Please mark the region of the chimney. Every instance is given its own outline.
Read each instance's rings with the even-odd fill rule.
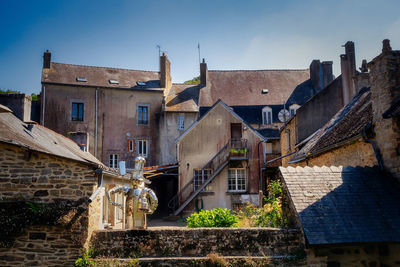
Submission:
[[[172,85],[170,71],[170,62],[167,56],[164,52],[161,57],[160,55],[160,86],[161,88],[165,88],[167,92],[171,87]]]
[[[202,63],[200,63],[200,84],[202,85],[206,85],[207,83],[208,76],[208,72],[207,63],[205,63],[205,59],[203,57]]]
[[[312,83],[314,87],[319,89],[323,88],[320,86],[322,85],[321,80],[321,65],[320,60],[313,60],[310,65],[310,78]]]
[[[325,88],[331,81],[332,83],[333,77],[333,72],[332,68],[333,62],[331,61],[324,61],[320,64],[322,64],[322,74],[323,72],[322,81],[322,88]]]
[[[355,55],[354,42],[349,41],[344,45],[345,49],[345,54],[340,55],[341,59],[342,84],[343,88],[343,104],[345,105],[355,96],[356,92],[356,87],[354,81],[355,77],[357,73],[356,68]]]
[[[362,60],[362,64],[360,68],[359,68],[362,73],[364,73],[368,72],[367,61],[368,60],[364,59]]]
[[[383,43],[382,49],[382,53],[388,52],[392,51],[392,49],[390,45],[390,41],[389,39],[385,39],[381,42]]]
[[[50,50],[46,50],[46,52],[44,52],[43,59],[43,68],[48,68],[48,69],[50,68],[51,56],[51,52],[48,51]]]

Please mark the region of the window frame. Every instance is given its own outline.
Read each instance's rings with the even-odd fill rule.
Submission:
[[[150,109],[150,105],[148,104],[138,103],[137,106],[137,125],[149,126],[150,122],[150,115],[149,113]],[[143,111],[139,111],[144,108],[146,109],[146,120],[143,120]]]
[[[212,169],[194,169],[193,172],[194,176],[193,183],[193,192],[195,192],[211,175],[212,177]],[[203,192],[211,192],[212,190],[212,188],[209,183],[202,191]],[[198,181],[200,180],[195,178],[199,178],[200,176],[201,180],[202,181]],[[198,173],[199,172],[201,173]],[[200,182],[202,183],[199,183]]]
[[[267,126],[269,126],[273,124],[273,119],[272,108],[267,106],[262,109],[262,125]]]
[[[149,144],[147,139],[139,139],[137,142],[137,151],[138,155],[145,158],[148,157],[149,153]],[[145,152],[147,153],[143,153],[143,148],[145,148]],[[145,146],[142,145],[145,144]],[[141,152],[142,150],[142,154]]]
[[[229,168],[228,170],[227,189],[228,192],[246,192],[247,188],[247,175],[246,168]],[[239,189],[239,186],[238,179],[242,179],[241,177],[239,178],[238,175],[238,170],[243,171],[244,179],[244,183],[239,184],[242,186],[244,186],[244,189]],[[233,170],[235,174],[234,179],[234,189],[230,189],[230,180],[232,180],[230,177],[231,170],[232,172]]]
[[[131,152],[135,152],[135,140],[133,139],[129,139],[128,142],[128,151]]]
[[[83,122],[85,118],[85,103],[82,101],[71,100],[71,117],[70,115],[71,121],[76,122]],[[75,120],[74,118],[74,105],[77,105],[76,118]],[[81,110],[82,112],[81,117],[80,119],[79,112]],[[81,109],[80,108],[79,110],[79,106],[81,106]]]
[[[177,129],[180,130],[184,130],[184,129],[185,125],[184,127],[185,115],[183,114],[178,114],[177,119]]]
[[[110,168],[114,168],[117,169],[118,167],[118,154],[109,154],[109,166]]]

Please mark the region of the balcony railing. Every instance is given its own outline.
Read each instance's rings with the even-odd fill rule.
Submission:
[[[230,141],[230,145],[229,156],[231,160],[234,159],[248,159],[248,152],[247,139],[231,139]]]

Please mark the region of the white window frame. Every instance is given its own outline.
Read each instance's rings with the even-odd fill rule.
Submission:
[[[147,157],[149,153],[149,147],[148,140],[144,139],[140,139],[139,141],[138,139],[137,149],[138,155],[143,157]],[[145,153],[143,153],[144,151],[142,150],[145,150]]]
[[[296,112],[299,107],[300,109],[300,105],[296,104],[292,104],[289,108],[289,112],[291,117],[292,117],[297,114],[296,113]]]
[[[229,168],[228,171],[228,180],[227,178],[228,185],[227,183],[228,192],[246,192],[247,188],[247,178],[246,169],[244,168]],[[243,180],[241,177],[238,177],[238,174],[240,170],[240,173],[244,175],[244,179],[244,183],[240,183],[240,186],[239,183],[239,179],[242,180]],[[230,188],[230,181],[233,181],[234,188]],[[232,172],[234,173],[234,177],[232,177],[230,176]]]
[[[212,174],[212,170],[210,169],[203,169],[205,170],[199,169],[194,169],[193,171],[194,175],[193,184],[193,191],[196,191]],[[204,189],[203,191],[212,191],[212,187],[209,183]]]
[[[265,125],[272,125],[273,121],[272,112],[272,108],[270,107],[264,107],[262,110],[262,124]]]
[[[184,130],[184,121],[185,117],[184,114],[178,114],[177,119],[177,129],[180,130]]]
[[[109,157],[109,167],[112,168],[118,168],[118,155],[116,154],[110,154]]]

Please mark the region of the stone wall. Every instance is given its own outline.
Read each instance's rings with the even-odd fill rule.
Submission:
[[[301,240],[301,234],[299,230],[291,229],[287,230],[274,228],[198,228],[194,229],[182,228],[168,229],[155,229],[124,231],[115,230],[111,231],[98,231],[94,233],[90,246],[99,257],[106,257],[127,258],[161,256],[167,257],[198,256],[205,256],[211,253],[218,253],[221,255],[260,255],[258,256],[296,255],[304,249]]]
[[[53,200],[62,198],[72,200],[77,200],[83,197],[89,197],[92,193],[97,185],[97,177],[95,176],[94,169],[84,164],[48,155],[41,153],[31,152],[12,145],[0,144],[0,197],[5,198],[22,198],[44,202],[48,202]]]
[[[369,65],[370,70],[371,92],[371,98],[373,106],[373,122],[376,134],[376,142],[382,155],[384,165],[386,169],[399,179],[400,179],[400,122],[399,118],[395,118],[383,119],[382,115],[391,105],[392,100],[400,96],[400,67],[400,51],[386,51],[374,59]]]
[[[88,241],[92,231],[99,228],[100,204],[99,196],[90,205],[87,200],[97,187],[97,178],[94,171],[94,167],[77,162],[41,153],[29,151],[22,148],[6,144],[0,143],[0,205],[3,216],[13,204],[16,208],[16,215],[23,218],[24,212],[18,212],[19,205],[30,201],[34,203],[44,203],[45,207],[55,207],[60,212],[58,217],[52,221],[35,220],[34,218],[26,218],[27,223],[21,227],[21,231],[11,235],[14,242],[10,245],[0,247],[0,266],[71,266],[81,253],[83,248]],[[4,241],[6,229],[2,228],[0,237]],[[1,225],[8,225],[3,220]],[[39,211],[37,217],[43,216]],[[9,218],[14,219],[14,215]]]
[[[354,245],[338,245],[314,247],[307,250],[307,261],[309,266],[316,262],[326,261],[327,265],[328,266],[400,266],[399,256],[400,252],[400,244],[393,244],[387,243],[385,244],[376,244]],[[322,265],[313,265],[317,267]]]

